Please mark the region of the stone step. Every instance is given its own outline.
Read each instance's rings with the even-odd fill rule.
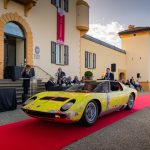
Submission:
[[[0,80],[0,88],[15,88],[16,90],[16,95],[17,103],[20,103],[22,100],[23,87],[22,86],[22,80],[19,80],[13,81],[9,79],[3,79],[5,80]],[[37,84],[33,84],[31,88],[31,89],[29,87],[29,98],[30,96],[30,90],[31,90],[32,94],[31,92],[31,96],[37,93],[39,93],[45,91],[45,83],[40,81],[39,79],[37,82]]]
[[[3,80],[0,80],[0,84],[3,83],[11,83],[9,84],[15,83],[13,84],[18,83],[22,83],[22,80],[18,80],[14,81],[7,79]]]

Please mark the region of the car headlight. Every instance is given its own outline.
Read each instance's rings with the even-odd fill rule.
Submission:
[[[60,111],[66,111],[71,108],[71,107],[75,102],[77,100],[73,99],[71,100],[65,104],[61,107]]]
[[[34,96],[30,98],[23,104],[26,105],[33,101],[37,99],[37,96]]]

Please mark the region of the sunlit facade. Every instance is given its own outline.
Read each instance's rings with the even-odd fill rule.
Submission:
[[[50,75],[54,76],[58,68],[61,67],[65,71],[68,76],[73,76],[75,75],[80,76],[80,37],[88,31],[89,23],[89,6],[85,1],[81,0],[30,0],[26,1],[22,0],[1,0],[0,3],[0,67],[0,79],[5,79],[5,69],[9,66],[21,66],[25,64],[29,64],[34,66],[36,71],[36,76],[41,78],[45,78],[46,73]]]

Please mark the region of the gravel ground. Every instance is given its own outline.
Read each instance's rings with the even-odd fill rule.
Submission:
[[[30,118],[31,117],[29,117],[20,109],[21,107],[21,105],[18,105],[16,110],[4,112],[0,112],[0,126],[3,125],[10,123],[11,123],[23,120]]]
[[[96,132],[76,142],[65,148],[63,149],[66,150],[79,150],[77,149],[84,150],[150,150],[150,107],[148,107],[131,115],[127,117]]]

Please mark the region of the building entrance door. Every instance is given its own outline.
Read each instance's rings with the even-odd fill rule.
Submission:
[[[10,66],[16,66],[16,39],[13,37],[7,37],[7,39],[5,39],[4,48],[5,52],[4,53],[4,65],[5,67]]]
[[[12,76],[14,76],[16,70],[21,70],[17,68],[24,66],[23,65],[26,63],[26,55],[25,42],[25,38],[24,33],[20,27],[16,24],[12,22],[10,22],[6,24],[4,29],[5,33],[4,40],[4,70],[4,78],[8,78],[6,79],[12,78]]]

